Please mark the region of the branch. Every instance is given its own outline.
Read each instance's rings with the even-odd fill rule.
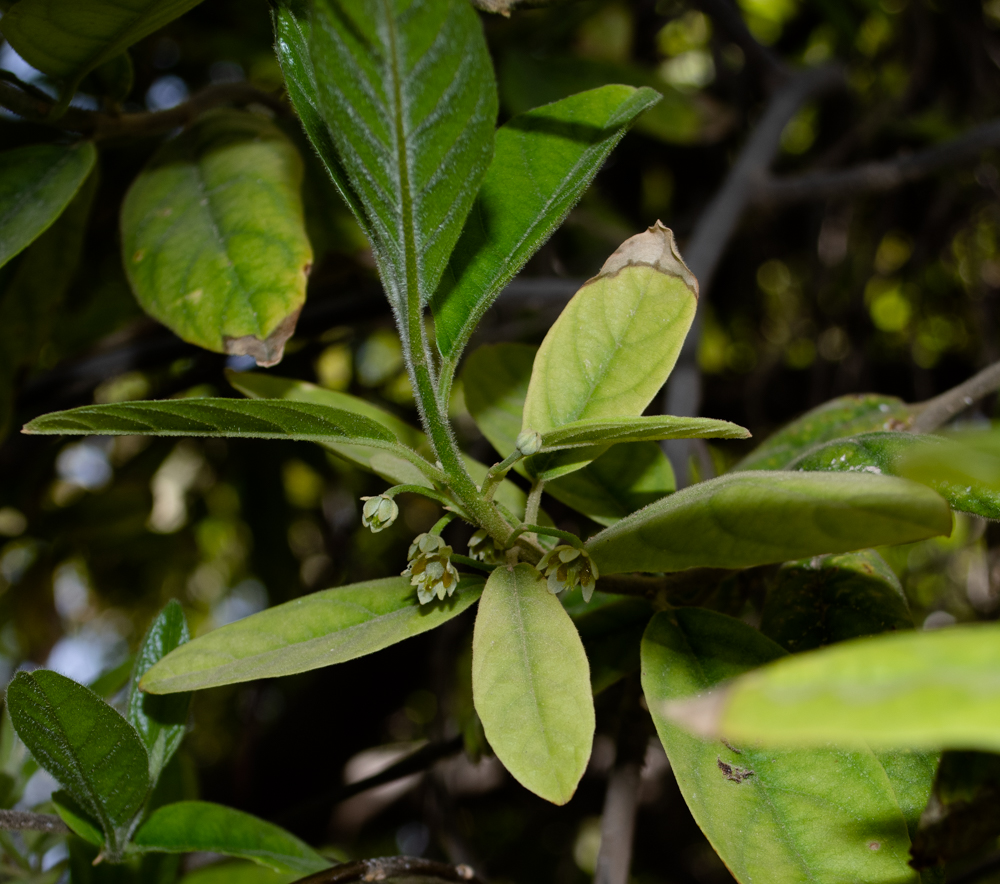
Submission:
[[[1000,146],[1000,119],[975,127],[963,134],[943,143],[910,155],[903,155],[891,160],[864,163],[851,168],[830,172],[817,172],[779,178],[769,176],[757,181],[753,197],[754,204],[765,206],[783,205],[805,200],[843,197],[864,193],[884,192],[931,175],[940,170],[976,159],[984,150]]]
[[[34,831],[50,833],[69,833],[69,829],[58,816],[51,814],[45,814],[14,810],[0,809],[0,829],[5,830],[28,831]]]
[[[0,105],[30,121],[81,134],[96,140],[124,136],[145,136],[166,133],[188,124],[206,110],[225,104],[247,105],[256,103],[261,104],[280,114],[289,114],[289,106],[280,96],[259,90],[246,82],[217,84],[206,87],[181,104],[164,111],[117,114],[86,110],[70,107],[57,119],[49,119],[56,102],[35,90],[29,90],[25,84],[15,84],[5,79],[0,79]]]
[[[785,64],[769,50],[756,40],[749,30],[743,17],[736,6],[729,0],[694,0],[695,4],[712,19],[720,31],[724,32],[729,39],[741,48],[749,64],[757,69],[764,81],[766,87],[771,90],[787,81],[792,74]]]
[[[295,884],[346,884],[350,882],[377,882],[400,877],[425,879],[434,882],[458,882],[462,884],[485,884],[467,864],[454,865],[418,858],[401,856],[357,861],[343,864],[296,881]]]
[[[920,410],[909,430],[914,433],[929,433],[939,428],[980,399],[1000,389],[1000,361],[989,366],[964,382],[934,398],[917,406]]]

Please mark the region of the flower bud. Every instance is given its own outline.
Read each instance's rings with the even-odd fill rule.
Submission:
[[[495,542],[484,529],[477,529],[469,539],[468,544],[469,556],[488,565],[502,565],[506,560],[505,551],[498,547]]]
[[[364,502],[362,512],[362,523],[364,527],[370,528],[373,533],[377,533],[393,524],[399,513],[398,506],[393,499],[385,495],[361,497]]]
[[[538,568],[546,578],[549,591],[555,593],[581,586],[584,602],[590,602],[599,574],[596,566],[586,551],[569,545],[560,545],[544,555],[538,564]]]
[[[530,429],[526,429],[521,431],[516,440],[516,449],[523,457],[528,457],[538,453],[542,446],[542,436],[537,432]]]
[[[442,600],[453,593],[458,584],[459,574],[450,560],[452,548],[444,543],[440,536],[424,533],[415,538],[408,551],[408,567],[401,574],[410,578],[410,583],[417,588],[418,601],[422,604],[427,604],[436,597]]]

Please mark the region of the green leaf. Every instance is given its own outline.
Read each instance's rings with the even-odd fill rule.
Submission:
[[[444,602],[418,606],[415,591],[406,578],[394,577],[320,591],[263,611],[213,631],[179,647],[148,671],[141,684],[143,690],[158,694],[201,689],[214,686],[302,672],[361,657],[438,626],[461,613],[478,599],[484,582],[480,578],[464,577],[454,595]]]
[[[639,649],[643,633],[653,613],[650,603],[646,599],[612,597],[605,605],[595,606],[597,593],[584,608],[583,614],[573,616],[589,661],[592,689],[595,695],[640,669]]]
[[[314,873],[330,867],[330,863],[302,841],[283,829],[249,814],[213,803],[198,801],[183,801],[167,805],[153,812],[134,834],[133,845],[140,850],[176,853],[211,852],[250,860],[279,872]]]
[[[161,147],[132,184],[122,205],[121,219],[123,262],[135,295],[144,310],[190,343],[218,352],[254,356],[261,366],[280,362],[285,342],[292,334],[305,298],[306,281],[312,265],[312,252],[305,228],[301,196],[303,163],[295,147],[273,122],[255,113],[225,109],[205,113],[194,125]]]
[[[294,884],[302,878],[298,872],[278,872],[249,862],[239,861],[228,861],[208,864],[186,874],[180,880],[180,884]]]
[[[811,556],[914,541],[951,533],[952,517],[946,502],[928,488],[902,479],[851,473],[802,473],[781,471],[732,473],[690,487],[646,507],[592,537],[586,544],[601,574],[630,571],[674,571],[694,567],[742,568]]]
[[[781,648],[742,622],[704,609],[686,608],[657,613],[649,624],[642,643],[642,683],[648,706],[679,786],[698,825],[738,881],[796,884],[806,880],[820,884],[842,884],[847,881],[912,882],[919,880],[907,864],[910,843],[906,824],[889,778],[872,752],[863,747],[851,752],[826,748],[765,751],[745,741],[704,740],[686,733],[663,714],[669,703],[704,692],[726,679],[785,655]]]
[[[60,819],[77,835],[96,847],[102,847],[104,843],[104,837],[99,824],[64,790],[58,790],[52,793],[51,800]]]
[[[460,376],[466,405],[476,425],[502,459],[515,450],[517,437],[521,430],[524,403],[537,350],[534,346],[507,342],[480,346],[465,358]]]
[[[786,468],[807,471],[847,471],[879,473],[889,475],[902,475],[928,485],[944,497],[954,509],[993,519],[1000,519],[1000,485],[991,487],[972,477],[962,467],[955,475],[954,464],[964,465],[974,453],[958,449],[936,437],[889,431],[862,434],[817,445],[791,462]],[[953,472],[950,480],[938,477],[931,471],[915,470],[911,472],[902,466],[911,458],[925,458],[935,447],[943,444],[944,448],[940,453],[931,455]],[[998,478],[1000,478],[1000,459],[998,459]]]
[[[706,418],[653,415],[623,419],[607,418],[590,418],[567,423],[542,433],[542,453],[552,451],[596,445],[688,438],[720,438],[741,439],[750,437],[749,431],[731,422]]]
[[[666,381],[673,368],[697,307],[697,282],[684,265],[677,252],[672,233],[660,224],[626,241],[606,262],[599,275],[580,288],[547,334],[536,356],[524,406],[523,428],[543,433],[566,424],[590,418],[617,418],[639,416]]]
[[[118,55],[131,45],[162,27],[198,4],[201,0],[89,0],[83,4],[76,0],[19,0],[4,16],[0,25],[3,35],[22,58],[35,68],[64,83],[69,95],[87,72]]]
[[[95,164],[96,150],[90,141],[73,145],[32,145],[0,153],[0,267],[21,251],[54,223],[80,189]]]
[[[481,599],[473,637],[473,699],[489,743],[508,771],[527,789],[556,804],[564,804],[573,796],[591,754],[595,723],[588,662],[579,634],[556,596],[548,592],[544,579],[533,566],[522,563],[509,570],[502,566],[491,573]]]
[[[815,408],[771,435],[749,455],[738,463],[732,470],[774,470],[784,468],[799,456],[820,443],[861,433],[907,429],[914,416],[913,409],[897,398],[875,394],[854,394],[834,399]]]
[[[762,613],[761,631],[790,652],[799,652],[862,636],[913,628],[913,621],[900,581],[874,549],[855,553],[823,556],[788,563],[780,569],[774,585],[769,589]]]
[[[169,653],[190,639],[189,629],[181,605],[172,599],[154,620],[146,634],[137,655],[132,675],[126,716],[140,735],[148,753],[150,781],[154,783],[181,743],[186,729],[190,696],[185,693],[162,698],[140,692],[139,683],[150,668]]]
[[[16,732],[40,764],[56,778],[84,810],[101,823],[111,855],[117,855],[126,843],[135,816],[145,799],[149,785],[147,756],[141,740],[133,727],[116,711],[88,689],[55,672],[40,670],[31,673],[19,672],[7,688],[7,702]]]
[[[437,344],[444,358],[456,361],[479,321],[500,292],[565,219],[616,144],[639,115],[661,99],[653,89],[609,84],[515,116],[497,131],[493,158],[465,227],[432,302]]]
[[[313,67],[316,102],[356,200],[349,200],[371,242],[386,293],[400,315],[406,316],[408,292],[426,304],[436,288],[491,159],[498,102],[490,58],[477,15],[465,0],[424,0],[418,3],[395,0],[375,4],[362,0],[318,0],[312,6],[308,48]]]
[[[1000,626],[992,624],[967,624],[930,632],[904,632],[854,640],[795,656],[748,674],[712,695],[676,709],[678,720],[689,722],[698,715],[699,730],[769,746],[780,745],[855,744],[862,739],[875,747],[923,749],[955,748],[1000,750],[1000,680]]]

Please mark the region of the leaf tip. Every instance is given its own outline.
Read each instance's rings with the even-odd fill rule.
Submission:
[[[672,230],[658,220],[648,230],[629,238],[609,257],[601,269],[599,276],[613,275],[628,266],[643,265],[650,266],[662,273],[680,278],[688,287],[697,299],[699,295],[699,285],[697,279],[684,262],[678,250]]]
[[[286,316],[270,334],[263,340],[253,335],[234,337],[227,336],[223,338],[223,346],[225,354],[233,356],[252,356],[259,367],[271,367],[279,363],[283,357],[284,346],[294,332],[301,307]]]

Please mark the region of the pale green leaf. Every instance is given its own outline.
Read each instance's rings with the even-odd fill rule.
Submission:
[[[445,359],[456,360],[488,307],[526,262],[557,229],[632,122],[661,98],[653,89],[608,85],[572,96],[514,117],[497,131],[493,159],[432,304],[437,344]]]
[[[154,783],[158,780],[161,772],[179,747],[186,730],[190,695],[179,694],[166,698],[153,696],[140,691],[139,682],[150,668],[174,649],[188,641],[190,637],[188,626],[181,605],[173,599],[164,608],[150,626],[137,653],[131,679],[127,710],[127,717],[142,739],[149,757],[150,780]]]
[[[1000,429],[983,430],[977,429],[952,433],[942,439],[935,437],[924,437],[922,442],[899,454],[893,466],[899,474],[934,486],[944,496],[955,499],[954,507],[992,519],[1000,518]]]
[[[479,578],[464,577],[454,595],[442,602],[419,606],[415,590],[406,578],[396,576],[317,592],[249,616],[182,645],[149,670],[141,682],[142,689],[153,693],[171,693],[302,672],[361,657],[438,626],[462,612],[478,599],[484,582]]]
[[[856,744],[861,739],[876,747],[923,749],[949,748],[1000,751],[1000,627],[993,624],[965,624],[935,631],[894,633],[845,642],[783,660],[748,675],[713,694],[676,710],[678,719],[689,723],[697,719],[699,730],[766,745]]]
[[[51,225],[62,213],[81,187],[92,169],[96,160],[96,150],[90,141],[73,145],[31,145],[0,153],[0,267],[25,248]]]
[[[706,418],[654,415],[621,419],[611,418],[589,418],[564,424],[542,433],[542,453],[551,451],[588,446],[669,439],[706,438],[742,439],[751,436],[747,430],[731,422]]]
[[[590,539],[586,545],[602,574],[632,571],[674,571],[694,567],[742,568],[824,554],[920,540],[951,533],[952,519],[948,505],[940,496],[922,485],[896,478],[853,473],[803,473],[781,471],[732,473],[689,487],[628,516]]]
[[[527,789],[556,804],[564,804],[573,796],[591,754],[595,722],[588,663],[580,637],[566,611],[535,568],[522,562],[510,570],[502,566],[491,573],[481,599],[473,637],[473,692],[475,705],[489,743],[509,772]]]
[[[781,648],[742,622],[704,609],[688,608],[657,613],[650,623],[642,641],[642,682],[646,700],[681,791],[698,825],[738,881],[777,884],[868,882],[901,884],[920,880],[907,863],[911,839],[891,781],[873,753],[863,746],[849,752],[830,748],[763,750],[743,740],[708,740],[692,736],[663,715],[670,703],[704,692],[720,682],[785,655]]]
[[[253,355],[261,366],[278,363],[305,299],[306,282],[312,263],[312,252],[305,229],[301,197],[302,161],[295,147],[273,122],[258,114],[234,110],[217,110],[207,113],[182,134],[167,142],[141,171],[127,193],[121,212],[123,262],[132,287],[142,308],[187,341],[215,352]]]
[[[56,812],[62,821],[77,835],[96,847],[102,847],[104,843],[104,836],[99,823],[94,820],[73,798],[67,791],[59,789],[52,793],[51,800]]]
[[[183,801],[166,805],[153,812],[134,834],[133,844],[138,850],[175,853],[208,852],[247,859],[279,872],[295,872],[305,875],[323,870],[332,864],[299,839],[283,829],[249,814],[217,804],[199,801]]]
[[[7,703],[16,732],[40,765],[52,774],[79,804],[102,825],[110,852],[118,854],[127,839],[133,819],[146,797],[149,784],[147,755],[138,733],[121,715],[90,690],[54,671],[19,672],[7,688]]]
[[[406,316],[408,292],[426,304],[437,286],[490,161],[497,110],[496,91],[489,54],[478,17],[466,0],[389,0],[377,4],[361,0],[317,0],[312,6],[308,48],[314,71],[316,104],[356,199],[349,200],[370,240],[387,294],[399,313]]]
[[[70,94],[86,73],[123,52],[126,48],[170,22],[198,4],[200,0],[51,0],[20,0],[1,18],[0,30],[17,53],[35,68],[64,83]]]

